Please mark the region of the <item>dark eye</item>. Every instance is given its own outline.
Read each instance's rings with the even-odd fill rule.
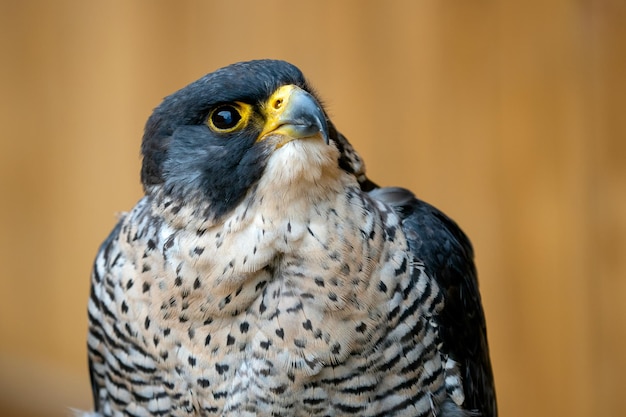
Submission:
[[[211,113],[209,117],[209,124],[217,131],[229,131],[234,129],[238,124],[242,118],[239,109],[232,105],[226,104],[227,105],[222,105],[214,109]]]

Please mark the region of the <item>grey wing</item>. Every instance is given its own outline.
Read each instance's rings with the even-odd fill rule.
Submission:
[[[426,273],[438,283],[444,296],[444,306],[438,318],[439,331],[443,352],[457,362],[460,367],[465,398],[463,405],[465,409],[486,417],[497,417],[497,411],[494,381],[490,360],[485,321],[473,257],[473,251],[470,241],[456,223],[436,208],[416,198],[410,191],[400,188],[380,188],[372,191],[370,195],[391,205],[402,219],[402,228],[406,236],[411,253],[425,265]]]

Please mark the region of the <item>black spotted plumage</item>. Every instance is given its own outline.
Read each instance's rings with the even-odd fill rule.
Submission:
[[[166,98],[148,120],[142,145],[143,163],[141,176],[146,195],[126,214],[100,248],[93,268],[89,306],[89,363],[96,416],[169,416],[264,415],[271,416],[497,416],[484,319],[470,242],[454,222],[403,188],[380,188],[366,177],[363,161],[328,118],[319,99],[296,67],[281,61],[262,60],[235,64],[215,71]]]

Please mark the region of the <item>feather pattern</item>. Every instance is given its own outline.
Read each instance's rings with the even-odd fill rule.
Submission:
[[[319,123],[324,111],[298,69],[281,61],[253,61],[218,70],[167,98],[149,120],[144,138],[144,167],[142,174],[146,195],[120,221],[102,245],[94,263],[88,307],[89,325],[88,352],[95,411],[84,416],[370,416],[497,416],[483,315],[470,242],[452,220],[401,188],[379,188],[365,176],[364,162],[329,120]],[[290,139],[260,136],[268,103],[289,104],[268,101],[282,85],[296,86],[312,121],[328,132]],[[205,119],[224,100],[249,106],[252,120],[224,134],[207,129]]]

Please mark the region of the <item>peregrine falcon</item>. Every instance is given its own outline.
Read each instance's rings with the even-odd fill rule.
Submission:
[[[497,416],[496,402],[483,313],[470,241],[451,219],[404,188],[380,188],[366,177],[362,159],[329,119],[317,95],[298,68],[283,61],[259,60],[234,64],[211,73],[165,98],[147,121],[141,148],[143,159],[141,174],[145,195],[120,221],[101,247],[94,262],[89,303],[88,357],[95,410],[90,416],[436,416],[440,417]]]

